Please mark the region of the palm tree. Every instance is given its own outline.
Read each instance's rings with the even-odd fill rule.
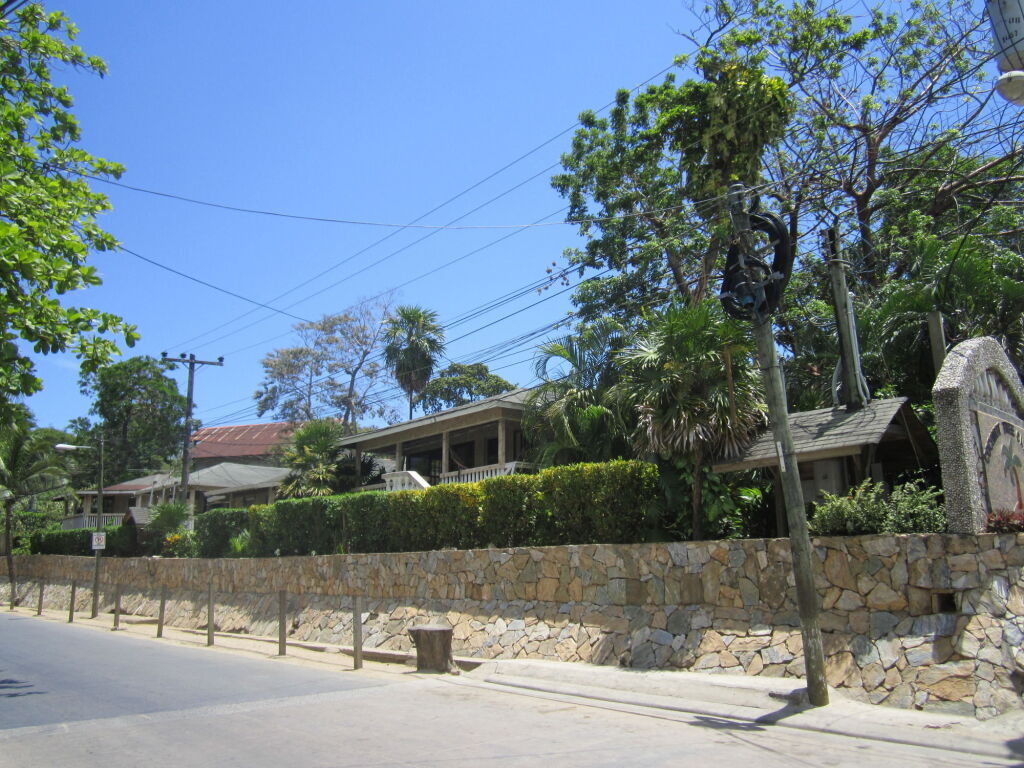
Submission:
[[[385,364],[392,372],[399,385],[409,397],[409,418],[412,419],[415,395],[422,391],[430,379],[437,361],[445,349],[444,330],[438,321],[438,313],[416,306],[405,305],[397,308],[394,315],[386,320],[384,334],[386,344],[384,351]]]
[[[739,323],[726,318],[715,300],[694,305],[675,305],[649,319],[648,326],[631,346],[616,357],[622,368],[620,381],[610,390],[608,399],[625,418],[636,420],[629,437],[635,453],[643,458],[654,455],[664,460],[686,460],[692,469],[691,507],[693,539],[703,536],[703,469],[710,458],[737,454],[766,422],[760,377],[755,366],[748,336]]]
[[[348,491],[357,485],[353,454],[339,446],[339,440],[347,434],[347,426],[342,422],[328,419],[309,421],[296,430],[293,445],[284,451],[283,460],[292,471],[280,487],[280,495],[285,498],[320,496],[328,496]],[[374,482],[383,471],[372,456],[361,457],[360,479],[364,482]]]
[[[44,436],[33,434],[28,426],[23,423],[7,425],[0,437],[0,495],[3,499],[4,509],[4,538],[7,564],[10,582],[12,604],[16,593],[16,580],[13,556],[13,523],[14,507],[18,501],[48,488],[65,475],[65,470],[53,448]]]
[[[537,462],[544,466],[579,461],[606,461],[621,455],[629,449],[615,423],[612,412],[603,404],[604,396],[615,379],[614,354],[624,341],[625,331],[622,325],[613,319],[605,318],[572,334],[545,343],[539,349],[540,354],[536,362],[536,376],[544,382],[533,390],[526,401],[524,427],[537,451]]]

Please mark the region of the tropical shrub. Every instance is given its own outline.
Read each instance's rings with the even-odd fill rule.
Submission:
[[[822,501],[817,503],[808,524],[811,532],[820,535],[849,535],[891,533],[942,532],[946,526],[946,516],[939,489],[913,481],[897,486],[890,494],[883,484],[865,480],[846,496],[841,496],[825,493]]]
[[[190,531],[183,529],[177,529],[167,534],[164,539],[162,545],[161,554],[166,557],[193,558],[198,556],[198,542],[194,531]]]
[[[1020,533],[1024,532],[1024,511],[1011,511],[1006,509],[994,511],[989,515],[987,523],[987,531],[994,533]]]
[[[248,528],[249,518],[246,509],[214,509],[197,516],[194,525],[199,553],[199,557],[212,558],[220,557],[229,554],[230,550],[229,541]]]

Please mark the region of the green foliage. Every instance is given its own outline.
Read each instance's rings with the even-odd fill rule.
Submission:
[[[279,489],[283,497],[329,496],[348,491],[356,487],[355,458],[351,451],[340,448],[339,441],[348,433],[345,425],[333,419],[321,419],[307,422],[295,430],[293,444],[284,451],[282,459],[291,472]],[[384,470],[371,455],[361,456],[359,478],[360,484],[370,484],[378,481]]]
[[[613,461],[601,464],[580,464],[546,469],[538,475],[538,485],[542,508],[537,524],[537,540],[545,544],[594,543],[628,543],[661,538],[660,519],[663,507],[656,468],[651,464],[632,461]]]
[[[140,544],[139,531],[137,525],[106,526],[106,547],[104,551],[104,556],[121,557],[136,557],[143,554]]]
[[[85,422],[79,422],[75,443],[98,447],[101,427],[104,437],[104,478],[106,483],[115,483],[144,474],[140,469],[157,471],[180,451],[187,399],[178,390],[177,381],[166,374],[172,364],[143,355],[128,359],[82,375],[79,382],[82,394],[93,398],[91,413],[99,417],[103,426],[92,426]],[[88,476],[93,484],[98,476],[96,469],[98,451],[75,452],[76,463],[94,470]]]
[[[416,525],[419,529],[422,544],[416,548],[425,550],[447,548],[466,549],[474,546],[479,542],[478,527],[482,497],[480,486],[476,483],[459,483],[433,486],[423,491],[418,505]]]
[[[214,509],[197,516],[194,523],[199,557],[210,558],[221,557],[231,553],[230,541],[248,528],[249,520],[248,512],[244,509]]]
[[[618,377],[613,355],[625,344],[625,327],[615,320],[602,319],[572,334],[543,343],[536,364],[536,376],[543,382],[531,391],[526,401],[523,422],[523,432],[530,435],[535,461],[544,467],[579,462],[598,462],[626,456],[628,451],[623,429],[604,402],[606,394]]]
[[[339,498],[339,517],[345,533],[345,551],[350,552],[375,553],[393,551],[390,532],[391,506],[389,499],[392,494],[380,491],[349,494]]]
[[[386,368],[391,371],[399,385],[409,398],[409,418],[412,419],[415,396],[423,391],[432,374],[437,360],[444,351],[444,329],[439,322],[437,313],[418,306],[397,306],[396,313],[385,322],[384,333],[385,346],[383,351]]]
[[[190,558],[194,558],[198,556],[198,544],[195,532],[182,529],[169,532],[163,540],[161,554],[166,557]]]
[[[148,531],[157,534],[165,534],[182,527],[188,518],[189,514],[188,506],[181,502],[164,502],[151,507],[149,522],[146,527]]]
[[[431,414],[481,399],[498,395],[513,390],[513,385],[499,376],[492,374],[484,363],[464,364],[452,363],[428,382],[419,396],[418,400],[425,414]]]
[[[101,283],[97,269],[87,263],[90,252],[110,251],[117,242],[96,224],[96,216],[110,207],[106,197],[90,190],[87,177],[119,177],[122,167],[91,156],[76,145],[81,133],[71,109],[72,97],[66,88],[51,82],[52,72],[75,69],[102,75],[106,70],[103,60],[86,55],[73,41],[77,31],[61,12],[47,13],[35,2],[0,18],[0,185],[0,293],[4,298],[4,311],[0,316],[0,406],[7,407],[13,399],[40,390],[43,385],[30,358],[16,345],[20,336],[38,355],[69,351],[81,360],[84,371],[95,370],[119,351],[108,335],[120,336],[130,347],[138,337],[135,328],[114,315],[91,309],[62,305],[60,296]]]
[[[228,542],[228,548],[226,555],[230,557],[244,557],[250,554],[252,550],[252,537],[249,530],[245,529],[236,535],[230,538]]]
[[[52,530],[33,533],[30,538],[30,545],[32,554],[89,556],[93,554],[91,547],[91,539],[92,531],[87,529],[77,529],[73,530]]]
[[[263,534],[272,542],[275,554],[282,556],[335,553],[342,542],[341,537],[342,532],[333,497],[310,497],[299,499],[282,499],[272,505],[273,513],[267,517],[269,525]]]
[[[845,535],[943,532],[946,527],[946,518],[940,490],[919,482],[906,482],[888,492],[883,484],[865,480],[846,497],[824,493],[824,500],[815,504],[813,514],[808,523],[811,532],[818,535]]]
[[[480,484],[479,541],[483,546],[496,547],[518,547],[535,543],[537,519],[541,506],[538,475],[517,474],[500,476],[483,480]]]

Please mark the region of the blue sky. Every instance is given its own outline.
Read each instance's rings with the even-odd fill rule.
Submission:
[[[303,318],[319,318],[396,287],[395,301],[436,309],[444,323],[541,278],[566,247],[578,244],[574,227],[563,225],[514,230],[501,225],[560,222],[565,203],[548,181],[569,141],[579,111],[606,106],[618,87],[634,87],[662,71],[690,46],[677,32],[693,26],[687,4],[676,0],[493,3],[317,2],[293,5],[229,1],[169,3],[69,0],[58,5],[79,27],[82,48],[107,60],[110,75],[102,79],[66,70],[56,76],[71,87],[88,152],[125,164],[124,184],[210,202],[305,216],[407,225],[458,194],[466,193],[418,222],[427,225],[475,225],[476,229],[402,229],[317,222],[216,209],[97,183],[114,205],[102,222],[128,249],[168,267]],[[117,313],[139,326],[143,340],[128,354],[194,353],[203,360],[225,356],[225,366],[200,368],[196,384],[196,417],[206,424],[257,422],[252,397],[262,378],[261,360],[270,350],[294,344],[293,318],[261,309],[244,316],[253,306],[122,252],[94,257],[105,285],[69,297],[72,302]],[[515,346],[508,341],[566,315],[568,294],[529,294],[449,330],[448,359],[469,363],[494,346],[492,370],[522,386],[532,382],[532,344]],[[63,427],[91,405],[79,393],[77,363],[70,355],[37,359],[45,390],[27,400],[41,426]]]

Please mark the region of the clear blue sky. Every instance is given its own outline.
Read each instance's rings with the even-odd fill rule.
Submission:
[[[498,225],[562,221],[564,203],[548,182],[569,142],[578,113],[606,105],[619,87],[633,87],[654,76],[690,47],[677,31],[693,25],[687,4],[678,0],[485,3],[476,2],[308,3],[293,5],[232,0],[168,2],[69,0],[47,6],[64,10],[80,28],[79,44],[107,61],[110,72],[104,79],[64,71],[57,76],[71,87],[87,151],[126,165],[125,184],[233,206],[309,216],[403,224],[415,220],[548,140],[555,140],[420,221],[428,225]],[[115,207],[101,222],[130,250],[181,272],[311,320],[397,286],[396,301],[432,307],[446,324],[489,301],[540,278],[578,238],[568,225],[527,229],[405,230],[296,220],[219,210],[97,183]],[[252,397],[262,378],[261,360],[270,350],[295,343],[291,318],[260,309],[239,320],[253,306],[123,253],[96,255],[104,286],[70,296],[70,301],[118,313],[139,326],[143,340],[127,354],[194,353],[203,360],[225,356],[225,366],[201,368],[196,383],[197,418],[206,424],[257,422]],[[566,315],[569,295],[531,294],[448,330],[450,360],[474,362],[483,350],[499,345],[493,371],[523,386],[533,382],[531,353],[537,344],[509,345],[507,341]],[[41,426],[63,427],[91,405],[78,393],[76,360],[68,355],[37,359],[45,390],[27,401]]]

